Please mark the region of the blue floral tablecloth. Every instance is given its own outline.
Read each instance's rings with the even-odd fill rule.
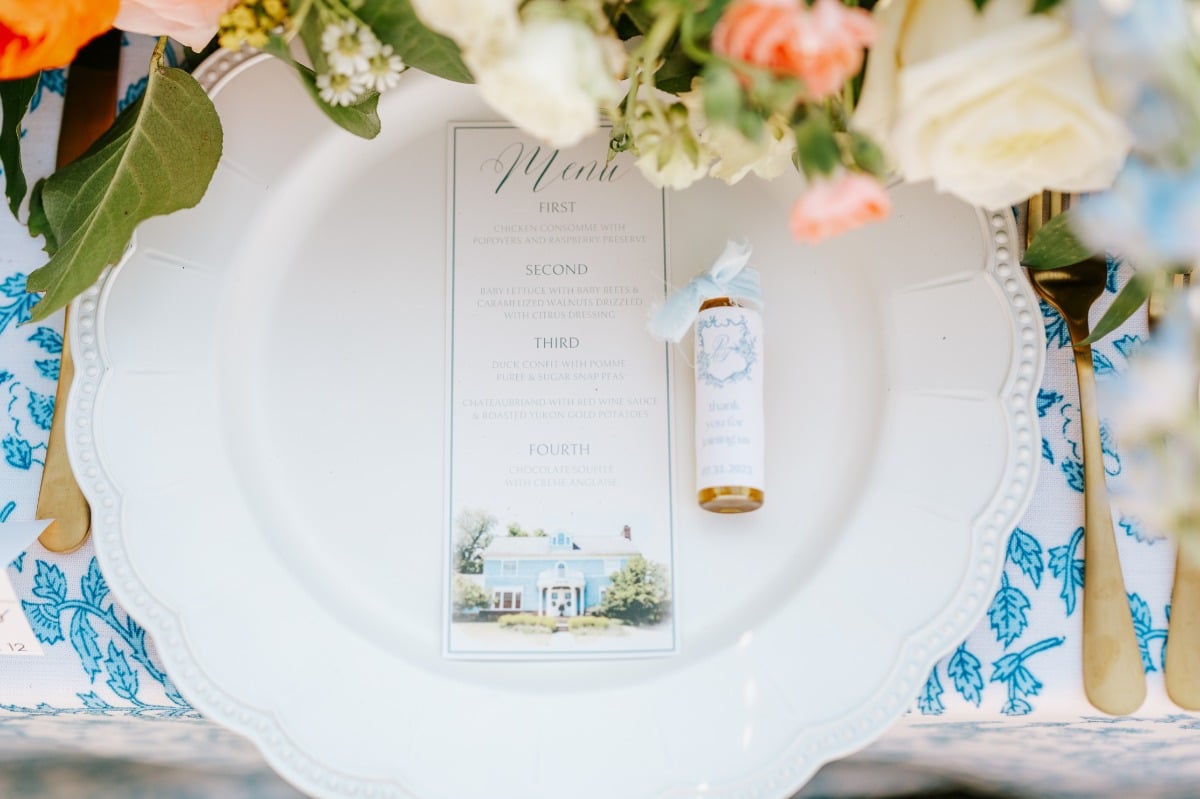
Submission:
[[[1034,503],[1009,540],[1004,575],[983,621],[973,634],[935,667],[906,717],[870,749],[819,774],[805,795],[855,795],[926,787],[931,775],[971,785],[1036,795],[1192,796],[1200,780],[1200,716],[1181,712],[1167,701],[1161,677],[1173,570],[1174,546],[1123,515],[1116,516],[1119,546],[1149,687],[1149,700],[1135,717],[1113,719],[1090,708],[1082,691],[1080,655],[1083,503],[1077,390],[1066,327],[1053,311],[1043,305],[1048,347],[1046,376],[1037,401],[1042,431],[1042,467]],[[113,758],[124,762],[121,796],[294,796],[294,792],[272,776],[251,744],[201,718],[176,691],[142,628],[113,602],[89,544],[69,556],[52,555],[35,543],[9,566],[7,571],[45,654],[27,658],[0,657],[0,796],[109,795]],[[32,519],[53,407],[61,346],[62,315],[42,324],[27,324],[32,302],[24,290],[26,275],[44,260],[40,245],[5,213],[0,215],[0,390],[7,399],[0,423],[0,523]],[[31,179],[51,172],[67,74],[56,70],[44,75],[23,132],[25,166]],[[1141,314],[1095,348],[1095,367],[1100,382],[1118,377],[1147,335]],[[152,41],[136,38],[123,42],[120,105],[131,102],[143,88]],[[1104,430],[1105,467],[1111,479],[1121,479],[1121,456]],[[1106,300],[1110,302],[1127,271],[1112,263]],[[63,765],[62,757],[91,757],[74,770]]]

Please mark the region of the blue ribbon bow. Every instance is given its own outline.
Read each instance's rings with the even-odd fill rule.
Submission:
[[[747,266],[752,250],[748,241],[727,241],[724,250],[709,269],[693,278],[687,285],[669,295],[652,316],[649,325],[651,333],[657,338],[679,342],[693,323],[703,302],[718,297],[727,297],[761,307],[763,303],[759,276],[756,270]]]

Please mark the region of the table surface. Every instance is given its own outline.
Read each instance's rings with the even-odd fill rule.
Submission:
[[[1050,795],[1191,795],[1200,776],[1200,759],[1193,756],[1200,715],[1182,712],[1167,700],[1161,679],[1174,557],[1173,545],[1115,510],[1120,553],[1149,687],[1149,700],[1132,718],[1110,718],[1089,707],[1082,690],[1080,648],[1083,504],[1077,397],[1071,351],[1063,321],[1043,304],[1048,349],[1046,375],[1038,396],[1042,459],[1038,485],[1031,507],[1008,541],[1004,575],[986,615],[972,635],[936,665],[907,715],[881,740],[846,763],[820,773],[805,795],[866,794],[878,785],[858,763],[880,762],[925,767],[930,772],[994,789]],[[44,657],[0,659],[0,795],[43,795],[55,765],[15,765],[33,758],[87,755],[174,767],[168,773],[130,764],[128,772],[148,787],[179,775],[188,795],[293,796],[294,792],[272,776],[251,744],[200,717],[175,690],[147,636],[110,597],[89,543],[76,553],[54,556],[35,543],[8,567],[8,574],[43,643]],[[0,523],[32,519],[55,393],[62,324],[61,314],[42,324],[26,324],[32,304],[24,292],[25,276],[45,260],[39,244],[5,212],[0,215],[0,386],[8,394],[7,415],[0,420]],[[45,72],[24,127],[23,154],[30,181],[52,170],[67,72]],[[1119,376],[1147,334],[1141,313],[1094,348],[1100,384]],[[140,93],[153,40],[130,36],[122,44],[120,108]],[[1121,479],[1121,456],[1104,428],[1105,467],[1110,479]],[[1100,313],[1130,271],[1114,263]],[[898,791],[920,786],[891,768],[882,781]],[[99,796],[105,784],[84,773],[83,782]],[[169,795],[164,782],[153,795]]]

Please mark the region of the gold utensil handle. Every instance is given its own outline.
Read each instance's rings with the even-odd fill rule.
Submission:
[[[1179,546],[1177,554],[1175,577],[1171,601],[1171,613],[1164,668],[1167,693],[1174,703],[1187,710],[1200,710],[1200,554],[1193,546]]]
[[[1146,685],[1140,652],[1121,570],[1106,485],[1091,347],[1085,345],[1073,347],[1079,387],[1085,488],[1085,550],[1082,645],[1084,688],[1090,702],[1099,709],[1113,715],[1129,714],[1139,708],[1146,697]]]
[[[73,377],[73,362],[70,354],[68,332],[64,321],[62,350],[60,358],[59,382],[36,510],[36,517],[40,519],[50,518],[54,520],[39,537],[39,541],[50,551],[64,553],[76,550],[85,542],[90,526],[90,508],[76,481],[66,454],[65,428],[66,420],[66,396]]]
[[[121,36],[120,31],[112,31],[92,41],[80,51],[69,70],[55,165],[62,167],[82,155],[109,127],[114,117],[117,99],[118,67]],[[82,546],[90,529],[90,509],[72,473],[66,450],[66,397],[74,374],[67,328],[64,318],[58,386],[36,511],[36,519],[54,519],[38,539],[50,551],[62,553],[73,551]]]

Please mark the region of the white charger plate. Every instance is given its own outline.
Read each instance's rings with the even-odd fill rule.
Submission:
[[[934,660],[969,634],[1000,577],[1004,540],[1032,495],[1036,468],[1035,399],[1043,364],[1043,334],[1035,302],[1015,263],[1012,215],[974,209],[924,186],[894,186],[892,219],[815,247],[798,246],[787,237],[786,215],[796,182],[747,180],[732,189],[712,180],[669,197],[670,274],[677,285],[705,266],[729,237],[749,236],[767,289],[769,494],[763,511],[722,518],[697,509],[688,478],[676,485],[676,591],[681,653],[660,660],[567,662],[449,662],[441,658],[445,357],[426,331],[445,329],[446,122],[495,118],[472,89],[412,73],[380,103],[385,132],[371,143],[346,135],[322,118],[285,66],[268,58],[221,54],[198,72],[225,122],[225,152],[209,192],[198,208],[143,224],[130,257],[72,306],[73,345],[80,363],[68,406],[70,456],[93,508],[97,555],[119,601],[150,631],[179,690],[207,716],[250,737],[281,774],[312,795],[481,799],[789,796],[824,762],[866,746],[909,706]],[[678,429],[690,430],[690,372],[682,357],[675,366]],[[690,436],[676,435],[680,465],[692,460]]]

